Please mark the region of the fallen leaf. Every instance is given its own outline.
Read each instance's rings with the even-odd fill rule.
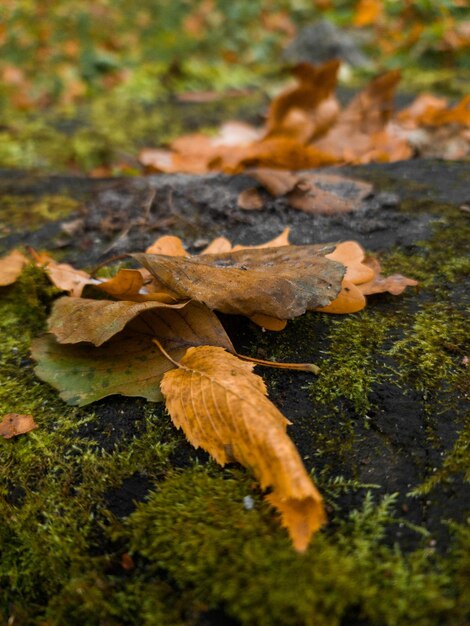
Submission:
[[[113,394],[143,397],[151,401],[158,401],[162,399],[159,386],[162,374],[173,367],[153,343],[154,338],[159,339],[173,358],[178,359],[183,356],[188,346],[219,345],[233,352],[233,347],[217,317],[203,305],[196,303],[189,303],[179,308],[155,308],[141,310],[137,316],[123,318],[113,328],[124,328],[114,334],[108,330],[93,305],[84,304],[99,326],[94,330],[89,323],[82,329],[77,325],[68,337],[58,321],[50,323],[60,340],[82,342],[61,344],[52,333],[33,341],[31,352],[37,364],[35,370],[38,377],[58,389],[62,398],[70,404],[82,406]],[[69,301],[60,305],[55,310],[56,320],[60,311],[72,309],[68,318],[73,320],[73,310],[76,306],[79,314],[75,321],[83,319],[84,311],[78,306],[82,300],[64,298]],[[105,335],[110,339],[97,347],[88,341],[100,342]]]
[[[295,188],[299,181],[299,175],[293,172],[286,170],[263,168],[246,169],[245,174],[252,178],[262,185],[264,189],[274,197],[284,196]]]
[[[340,107],[333,94],[336,84],[340,62],[335,59],[320,65],[314,65],[307,63],[301,63],[293,68],[292,72],[299,84],[283,92],[272,101],[268,111],[265,138],[282,137],[293,139],[303,144],[307,144],[326,132],[335,123]]]
[[[302,552],[306,549],[311,537],[326,521],[322,498],[308,476],[296,448],[286,434],[286,427],[289,422],[269,400],[263,379],[252,372],[253,365],[238,359],[221,348],[205,346],[189,349],[179,363],[179,367],[168,372],[163,376],[161,387],[172,420],[176,427],[181,428],[192,445],[206,450],[221,466],[235,460],[251,470],[264,489],[271,487],[270,503],[278,509],[297,551]]]
[[[0,286],[7,286],[14,283],[21,273],[23,268],[29,261],[19,250],[14,250],[0,259]]]
[[[317,308],[317,311],[335,314],[355,313],[363,309],[367,305],[365,296],[389,291],[393,295],[400,295],[407,286],[417,286],[417,281],[398,274],[386,277],[380,274],[381,269],[379,261],[373,257],[367,257],[363,248],[356,241],[347,241],[339,244],[333,252],[326,256],[329,258],[345,264],[346,272],[342,282],[341,290],[336,299],[327,306]]]
[[[379,262],[375,257],[371,257],[365,260],[367,265],[373,272],[373,277],[369,280],[357,286],[364,295],[369,295],[388,292],[393,295],[399,295],[405,290],[407,286],[417,286],[419,283],[415,280],[399,274],[390,275],[385,277],[381,273],[381,267]]]
[[[262,199],[259,193],[256,188],[247,188],[238,195],[237,201],[237,205],[240,209],[245,210],[258,210],[262,209],[264,204]]]
[[[169,256],[189,256],[183,245],[181,240],[179,237],[166,235],[160,237],[146,249],[145,253],[156,254],[161,254]]]
[[[344,314],[360,312],[359,311],[366,307],[366,299],[360,288],[350,281],[343,279],[341,289],[336,299],[331,303],[325,307],[318,307],[316,310],[320,312],[324,312],[332,314]]]
[[[71,297],[80,297],[86,285],[98,285],[100,281],[91,277],[86,271],[79,270],[68,264],[62,263],[58,263],[46,253],[38,253],[32,249],[31,253],[38,267],[42,267],[51,281],[58,289],[68,292]]]
[[[373,186],[365,182],[328,174],[305,174],[300,177],[297,186],[286,196],[290,206],[310,214],[333,214],[349,212],[359,207],[364,198],[371,194]]]
[[[0,435],[6,439],[9,439],[18,435],[25,434],[38,427],[32,415],[28,415],[13,413],[5,414],[0,424]]]
[[[216,255],[204,255],[186,258],[157,255],[137,254],[131,255],[154,275],[160,283],[183,299],[192,299],[205,304],[210,308],[223,312],[251,316],[261,314],[281,319],[290,319],[319,306],[325,306],[335,298],[339,291],[344,269],[342,265],[324,257],[332,248],[324,245],[308,245],[304,246],[286,246],[275,248],[244,250]]]
[[[170,293],[162,291],[155,291],[160,287],[149,274],[148,280],[144,274],[148,274],[145,270],[122,269],[112,278],[94,286],[98,289],[117,299],[141,302],[155,301],[168,304],[173,304],[177,301]]]
[[[270,137],[239,149],[233,149],[220,156],[214,157],[209,164],[211,170],[221,170],[229,174],[237,174],[249,168],[276,168],[286,170],[293,169],[297,170],[314,168],[336,164],[339,161],[337,157],[329,153],[327,149],[320,149],[315,146],[305,145],[298,140],[285,137]]]
[[[147,312],[155,312],[157,317],[167,311],[179,311],[186,306],[187,302],[175,304],[168,304],[157,302],[148,302],[138,303],[130,301],[117,301],[99,300],[80,298],[63,297],[55,301],[51,314],[48,320],[48,330],[55,335],[56,339],[61,343],[70,343],[89,342],[99,347],[124,328],[134,318]]]
[[[335,125],[330,131],[315,144],[318,149],[325,150],[338,159],[346,162],[363,163],[375,160],[388,161],[410,158],[412,151],[406,140],[387,131],[387,127],[393,112],[393,99],[396,87],[400,79],[400,73],[395,70],[384,73],[371,81],[366,88],[356,95],[345,109],[341,112]]]

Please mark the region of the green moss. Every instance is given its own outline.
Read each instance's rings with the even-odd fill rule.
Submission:
[[[163,568],[172,583],[181,591],[187,606],[206,604],[210,607],[223,606],[229,615],[250,626],[304,625],[331,626],[344,623],[355,614],[375,623],[397,625],[409,620],[415,624],[430,624],[451,614],[455,606],[447,575],[437,567],[431,551],[419,550],[406,559],[398,552],[380,545],[387,527],[391,522],[392,497],[376,504],[367,496],[364,506],[338,525],[335,533],[320,533],[304,556],[293,553],[284,531],[275,524],[266,505],[257,496],[252,510],[244,509],[243,498],[251,491],[246,481],[238,474],[211,474],[200,468],[170,475],[130,517],[119,537],[129,538],[134,559],[144,558],[148,574],[156,577]]]
[[[465,352],[465,345],[469,343],[470,337],[466,325],[465,314],[456,310],[451,303],[439,302],[426,306],[420,311],[415,316],[410,330],[403,339],[398,340],[388,352],[399,364],[398,374],[402,380],[426,396],[456,385],[462,374],[462,359]]]
[[[13,195],[3,195],[0,199],[0,213],[3,217],[0,221],[0,233],[7,234],[13,229],[23,229],[33,230],[51,221],[60,219],[65,217],[77,209],[79,203],[69,197],[58,195],[46,195],[41,197],[39,201],[37,197],[21,195],[17,196]]]

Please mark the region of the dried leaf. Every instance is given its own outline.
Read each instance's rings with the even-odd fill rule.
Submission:
[[[0,259],[0,286],[6,286],[14,283],[21,273],[24,266],[28,263],[28,259],[18,250],[14,250]]]
[[[305,145],[297,140],[285,137],[268,138],[264,140],[256,142],[238,150],[232,149],[222,156],[214,158],[210,163],[210,169],[215,170],[219,169],[230,174],[240,173],[248,168],[276,168],[286,170],[292,169],[296,170],[314,168],[324,166],[333,165],[338,162],[338,158],[330,153],[327,148],[321,150],[315,146]]]
[[[146,253],[155,254],[161,254],[169,256],[189,256],[183,245],[181,240],[179,237],[166,235],[160,237],[146,249]]]
[[[325,258],[324,255],[331,251],[331,247],[320,245],[286,246],[278,248],[244,250],[223,254],[184,258],[158,255],[134,254],[135,258],[145,267],[167,288],[179,295],[181,299],[189,298],[204,303],[210,308],[223,312],[251,316],[261,314],[281,319],[290,319],[319,306],[325,306],[334,299],[339,291],[344,267],[340,264]]]
[[[255,168],[246,170],[246,175],[255,180],[274,197],[282,196],[293,190],[299,181],[299,175],[287,170],[272,169],[266,168]]]
[[[275,331],[283,331],[287,324],[287,320],[281,320],[270,316],[257,314],[251,317],[251,321],[258,325],[266,330]]]
[[[145,280],[144,273],[149,274],[144,270],[121,269],[114,277],[97,285],[96,288],[117,299],[126,300],[137,302],[143,302],[154,301],[169,304],[175,304],[176,300],[172,295],[167,292],[159,291],[151,291],[158,286],[154,283],[153,278],[149,276],[148,281]]]
[[[342,314],[355,313],[366,307],[366,299],[359,287],[350,281],[343,279],[341,290],[336,299],[326,307],[318,307],[316,310],[320,312],[324,312],[332,314]]]
[[[272,504],[278,508],[296,549],[301,552],[307,548],[310,538],[326,521],[321,497],[307,474],[297,451],[285,432],[288,421],[266,397],[266,388],[263,380],[252,372],[253,365],[242,361],[220,348],[206,346],[198,348],[190,348],[180,362],[180,367],[166,373],[163,378],[161,388],[174,425],[182,429],[192,445],[203,448],[221,464],[236,460],[251,470],[264,488],[271,487],[273,491],[269,499]]]
[[[262,199],[259,193],[256,188],[247,188],[240,193],[237,200],[237,205],[240,209],[245,210],[258,210],[262,209],[264,204]]]
[[[298,82],[296,86],[283,92],[272,101],[268,113],[266,128],[266,138],[281,137],[293,139],[302,144],[306,144],[327,131],[335,122],[339,112],[339,105],[333,94],[337,80],[337,74],[341,63],[337,60],[331,60],[322,65],[317,66],[306,63],[302,63],[294,68],[293,73]]]
[[[373,267],[364,263],[366,256],[365,250],[355,241],[347,241],[339,243],[336,247],[335,250],[326,256],[331,259],[343,263],[346,268],[346,273],[343,280],[347,280],[356,285],[367,282],[373,279],[375,275],[375,271]]]
[[[314,145],[319,149],[327,151],[338,159],[348,162],[388,161],[409,158],[413,153],[406,140],[387,131],[387,125],[391,118],[393,111],[393,99],[396,86],[400,79],[400,73],[394,70],[381,75],[371,81],[367,87],[357,95],[341,113],[335,126]]]
[[[371,194],[373,186],[365,182],[327,174],[309,174],[300,176],[297,186],[286,196],[290,206],[308,213],[317,214],[332,214],[348,212],[358,208],[365,197]]]
[[[185,307],[187,303],[169,304],[157,302],[148,302],[138,303],[130,301],[117,301],[99,300],[80,298],[63,297],[55,301],[51,314],[48,320],[48,328],[60,343],[72,343],[87,342],[92,343],[96,346],[100,346],[120,331],[134,318],[146,312],[152,311],[179,310]]]
[[[204,306],[196,303],[190,303],[179,309],[159,308],[142,312],[134,319],[128,320],[125,328],[99,347],[88,343],[61,345],[51,333],[34,341],[31,349],[33,358],[38,362],[35,371],[39,377],[59,390],[62,398],[70,404],[82,406],[110,395],[117,394],[143,397],[151,401],[158,401],[162,399],[159,386],[162,375],[174,366],[154,346],[153,339],[158,338],[173,358],[180,359],[188,346],[196,346],[209,344],[221,346],[233,352],[233,346],[216,316]],[[96,331],[90,330],[90,335],[82,332],[82,337],[89,336],[89,340],[94,339],[101,333],[100,339],[107,331],[102,324]],[[76,328],[75,339],[80,335],[80,330]]]
[[[286,227],[281,234],[269,241],[262,244],[251,246],[243,246],[238,244],[232,248],[233,252],[240,250],[264,249],[269,248],[273,248],[285,246],[289,245],[289,241],[290,227]]]
[[[32,250],[32,255],[38,266],[43,268],[51,281],[58,289],[68,292],[71,297],[80,297],[86,285],[97,285],[100,281],[91,277],[87,272],[77,269],[68,264],[58,263],[46,253],[38,253]]]
[[[25,434],[38,427],[32,415],[28,415],[13,413],[5,414],[0,424],[0,435],[6,439],[9,439],[18,435]]]
[[[200,254],[202,255],[209,254],[219,254],[223,253],[230,252],[232,248],[232,244],[227,238],[223,237],[218,237],[211,242]]]
[[[388,292],[393,295],[399,295],[405,290],[407,286],[416,286],[419,284],[416,280],[397,274],[392,275],[385,277],[381,274],[381,267],[379,262],[374,256],[366,259],[367,266],[375,273],[369,281],[357,286],[364,295],[369,295]]]

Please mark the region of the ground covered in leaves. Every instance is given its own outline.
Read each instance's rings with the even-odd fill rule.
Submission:
[[[111,256],[143,249],[161,233],[179,234],[190,251],[199,252],[213,236],[225,235],[237,244],[263,243],[290,225],[293,244],[355,239],[379,257],[387,273],[399,272],[420,280],[420,286],[397,297],[376,295],[362,313],[340,317],[311,312],[291,322],[282,333],[269,333],[237,316],[220,316],[238,351],[258,358],[318,363],[322,370],[319,378],[306,373],[264,370],[271,399],[293,423],[288,431],[326,499],[330,523],[313,541],[306,554],[297,555],[248,472],[235,465],[223,469],[189,446],[159,405],[116,395],[81,409],[67,407],[53,390],[35,377],[29,353],[30,340],[42,332],[56,292],[40,271],[30,267],[16,284],[0,292],[1,374],[0,413],[33,414],[39,428],[17,439],[1,440],[0,495],[0,614],[5,621],[14,616],[15,624],[139,624],[177,626],[295,626],[435,624],[464,624],[470,615],[468,601],[470,532],[467,519],[470,502],[468,450],[468,294],[463,283],[470,270],[468,258],[470,181],[467,164],[423,160],[345,168],[340,171],[374,184],[375,192],[353,213],[334,216],[307,215],[260,190],[265,205],[262,211],[244,211],[236,205],[240,192],[254,185],[250,177],[166,175],[128,179],[85,179],[0,172],[1,206],[21,207],[21,216],[2,210],[0,253],[20,244],[46,249],[59,258],[87,268]]]

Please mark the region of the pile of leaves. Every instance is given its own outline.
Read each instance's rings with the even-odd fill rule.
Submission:
[[[25,265],[32,262],[43,268],[55,286],[69,294],[56,300],[48,321],[48,333],[34,341],[31,348],[38,376],[58,389],[62,398],[70,404],[82,406],[112,394],[143,397],[153,402],[164,399],[173,422],[195,447],[203,447],[220,465],[236,460],[252,471],[263,489],[270,489],[267,500],[277,509],[297,551],[305,551],[312,535],[326,520],[322,499],[307,473],[296,448],[285,432],[289,422],[269,400],[264,380],[252,372],[255,364],[289,368],[318,373],[318,367],[312,364],[282,364],[266,362],[237,354],[215,311],[245,316],[267,329],[282,331],[288,321],[309,311],[348,313],[364,308],[367,295],[387,291],[395,295],[417,282],[399,275],[382,277],[378,260],[368,256],[354,240],[335,245],[289,245],[287,228],[279,237],[258,247],[233,246],[226,238],[217,238],[198,256],[189,255],[178,237],[162,236],[144,252],[130,255],[142,268],[119,270],[112,279],[97,278],[67,264],[55,262],[48,254],[31,251],[27,255],[16,249],[0,260],[0,286],[12,285]],[[5,417],[4,437],[17,435],[10,415]]]
[[[451,107],[446,98],[438,98],[429,94],[422,94],[408,107],[394,114],[393,102],[395,91],[400,79],[400,72],[396,70],[387,72],[375,78],[342,109],[335,94],[340,61],[334,60],[321,65],[302,63],[292,68],[296,84],[282,92],[271,102],[264,127],[259,128],[238,122],[226,123],[214,137],[198,133],[176,138],[167,149],[146,148],[140,152],[139,161],[150,172],[183,172],[201,174],[211,171],[221,171],[233,174],[252,168],[273,168],[285,170],[299,170],[339,164],[352,164],[403,160],[418,156],[429,156],[450,159],[461,159],[470,155],[470,94]]]

